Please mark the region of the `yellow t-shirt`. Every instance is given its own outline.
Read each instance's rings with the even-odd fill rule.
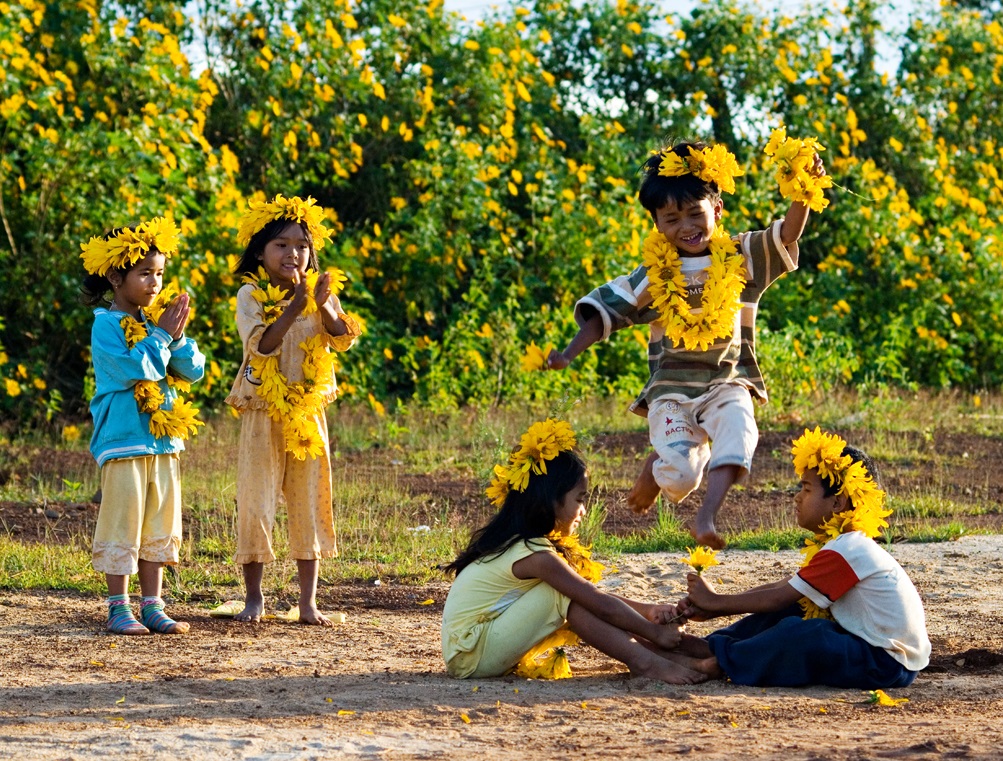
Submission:
[[[450,674],[455,676],[468,674],[474,671],[481,658],[485,642],[484,633],[485,625],[500,615],[511,605],[528,591],[543,582],[539,579],[519,579],[511,573],[514,563],[536,552],[550,552],[558,554],[553,544],[544,538],[529,540],[518,540],[501,555],[479,559],[463,569],[452,584],[444,606],[441,633],[443,656]],[[561,595],[560,611],[565,618],[570,600]]]

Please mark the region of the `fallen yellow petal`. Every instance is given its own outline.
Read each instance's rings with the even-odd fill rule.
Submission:
[[[354,715],[355,713],[354,711],[346,710],[343,709],[338,711],[337,715],[340,716],[345,716]]]
[[[430,598],[420,602],[419,605],[425,606],[430,605],[435,603],[434,599]]]
[[[104,667],[105,664],[102,662],[94,660],[91,660],[89,664],[100,667]]]
[[[471,723],[471,719],[469,717],[466,713],[461,713],[460,716],[464,723],[468,724]]]
[[[116,701],[116,704],[119,705],[124,704],[126,700],[126,698],[124,696],[122,697]]]

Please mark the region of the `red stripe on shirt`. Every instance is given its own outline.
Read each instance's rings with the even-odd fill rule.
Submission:
[[[799,577],[824,595],[831,601],[837,600],[859,581],[851,566],[841,554],[832,550],[820,550],[812,559],[809,564],[798,572]]]

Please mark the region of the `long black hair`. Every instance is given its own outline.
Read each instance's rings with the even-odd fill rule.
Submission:
[[[510,490],[500,510],[489,523],[474,533],[466,549],[451,563],[443,567],[444,572],[458,574],[467,566],[482,557],[501,555],[517,541],[544,537],[556,528],[555,505],[580,483],[587,473],[586,467],[579,454],[573,451],[565,451],[546,463],[547,473],[530,475],[527,487],[523,492]]]
[[[255,273],[261,265],[261,257],[268,242],[276,238],[290,225],[299,225],[308,243],[310,251],[308,269],[319,270],[319,264],[313,239],[308,226],[304,223],[285,218],[281,218],[270,221],[260,230],[252,236],[234,269],[235,274]]]

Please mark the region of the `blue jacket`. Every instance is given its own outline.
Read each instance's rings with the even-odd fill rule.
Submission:
[[[94,310],[95,320],[92,328],[91,351],[97,391],[89,404],[95,427],[89,448],[100,466],[108,460],[179,452],[184,450],[183,439],[169,437],[155,438],[149,428],[151,414],[141,412],[133,395],[134,384],[143,380],[159,381],[159,388],[166,398],[162,408],[166,410],[172,407],[178,393],[165,382],[168,367],[181,379],[191,382],[200,380],[203,376],[205,360],[195,341],[184,336],[175,341],[167,331],[156,327],[130,350],[127,345],[121,322],[126,313],[100,308]]]

